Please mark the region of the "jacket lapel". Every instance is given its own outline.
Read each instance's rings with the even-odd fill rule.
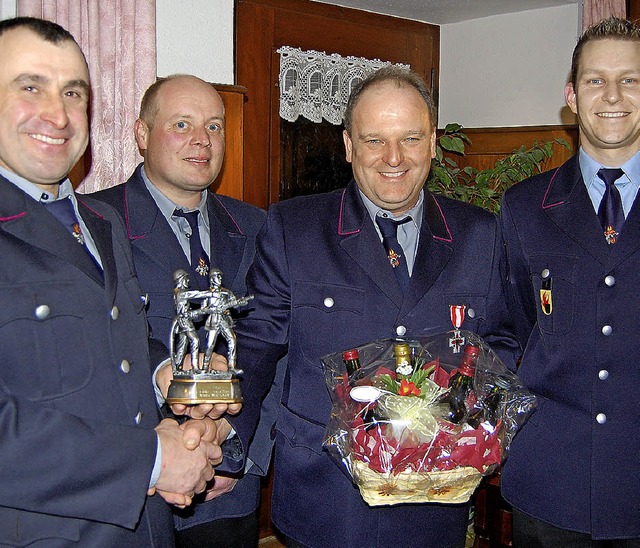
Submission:
[[[101,283],[104,283],[108,296],[115,298],[115,294],[117,283],[117,270],[113,250],[111,223],[87,206],[78,198],[79,206],[79,212],[93,239],[101,260],[103,271],[102,277],[95,268],[91,271],[94,278]]]
[[[145,186],[138,167],[132,179],[127,183],[125,193],[125,222],[131,244],[155,263],[170,276],[178,269],[185,269],[189,272],[189,263],[169,224],[159,209]],[[225,285],[231,286],[237,275],[239,267],[246,245],[246,238],[227,211],[214,194],[208,191],[207,206],[210,229],[210,248],[209,253],[211,266],[223,271]]]
[[[435,197],[424,187],[424,196],[423,219],[420,233],[419,242],[410,283],[401,312],[405,313],[412,309],[430,289],[448,262],[453,252],[453,236],[450,231],[443,212]]]
[[[407,292],[403,294],[387,258],[382,244],[358,192],[356,184],[353,180],[343,192],[340,208],[338,234],[342,237],[340,245],[381,290],[386,295],[395,303],[403,314],[411,310],[430,289],[451,257],[453,237],[449,230],[445,217],[435,198],[425,187],[424,194],[423,220],[416,257],[410,283]]]
[[[74,266],[84,272],[98,283],[103,284],[102,278],[91,258],[84,247],[79,244],[62,224],[41,204],[34,200],[17,187],[3,178],[0,178],[0,216],[1,228],[27,244],[40,249],[57,257],[61,260]]]
[[[404,297],[401,289],[390,265],[383,246],[359,194],[356,183],[352,180],[343,192],[341,197],[337,231],[341,247],[384,294],[400,308]]]
[[[236,287],[235,280],[238,274],[239,267],[245,252],[247,239],[233,219],[215,195],[208,191],[208,197],[207,201],[210,229],[210,261],[212,266],[220,269],[223,273],[224,285],[228,287]]]
[[[581,175],[577,154],[557,170],[552,176],[540,206],[551,221],[579,246],[601,263],[605,265],[609,259],[609,247],[605,240],[604,235]]]
[[[177,269],[183,269],[190,270],[189,262],[167,221],[157,206],[151,195],[146,188],[139,172],[141,168],[136,169],[135,175],[126,185],[124,197],[125,205],[125,224],[131,245],[145,255],[163,271],[169,279]]]
[[[610,250],[610,259],[609,268],[613,268],[622,262],[626,260],[633,254],[637,252],[640,247],[640,207],[638,195],[636,195],[633,205],[626,219],[616,244]]]

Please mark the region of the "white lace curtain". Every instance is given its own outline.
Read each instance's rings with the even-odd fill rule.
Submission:
[[[335,125],[342,125],[342,118],[347,101],[352,89],[370,73],[392,63],[355,57],[343,57],[337,54],[329,54],[311,50],[305,51],[285,45],[277,50],[280,55],[279,83],[280,87],[280,104],[279,113],[282,118],[293,123],[300,115],[318,124],[324,119]]]

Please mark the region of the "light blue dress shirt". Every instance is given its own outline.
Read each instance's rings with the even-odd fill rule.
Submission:
[[[605,184],[597,174],[600,168],[620,168],[624,171],[624,175],[615,182],[615,186],[619,190],[622,200],[624,215],[626,219],[636,197],[640,183],[640,152],[637,153],[630,159],[621,166],[605,166],[594,160],[581,147],[579,151],[579,163],[584,182],[596,213],[597,214],[599,207],[605,191]]]
[[[186,257],[190,261],[190,252],[189,239],[191,236],[191,229],[186,219],[182,217],[174,216],[173,213],[176,208],[186,211],[193,211],[196,209],[188,209],[178,205],[173,202],[151,183],[147,176],[143,165],[141,172],[143,180],[147,189],[156,203],[160,211],[167,220],[179,243]],[[198,224],[200,240],[206,253],[210,254],[210,228],[207,207],[207,190],[201,191],[201,198],[197,208],[200,213],[198,217]]]
[[[412,275],[419,239],[419,235],[422,221],[422,217],[424,194],[425,191],[421,190],[418,200],[415,206],[397,218],[390,212],[381,208],[375,204],[359,190],[366,208],[375,227],[381,242],[382,242],[382,235],[375,219],[377,215],[388,218],[392,218],[398,221],[410,217],[411,221],[398,226],[397,235],[398,242],[402,248],[406,259],[408,271],[410,276]]]

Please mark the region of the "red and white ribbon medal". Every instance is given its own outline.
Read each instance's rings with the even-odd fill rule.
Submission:
[[[453,349],[453,353],[459,353],[465,345],[465,338],[461,335],[460,330],[465,318],[465,313],[466,305],[449,305],[451,322],[454,328],[452,332],[452,336],[449,340],[449,347]]]

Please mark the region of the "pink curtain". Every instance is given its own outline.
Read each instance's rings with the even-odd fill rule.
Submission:
[[[87,193],[112,186],[126,180],[140,160],[133,133],[133,127],[144,91],[156,78],[156,28],[155,0],[105,0],[87,2],[75,0],[17,0],[17,15],[45,18],[57,22],[73,34],[86,56],[92,80],[91,168],[87,176],[77,190]]]
[[[627,17],[626,8],[626,0],[584,0],[583,9],[582,27],[583,31],[600,20],[614,16],[624,19]]]

